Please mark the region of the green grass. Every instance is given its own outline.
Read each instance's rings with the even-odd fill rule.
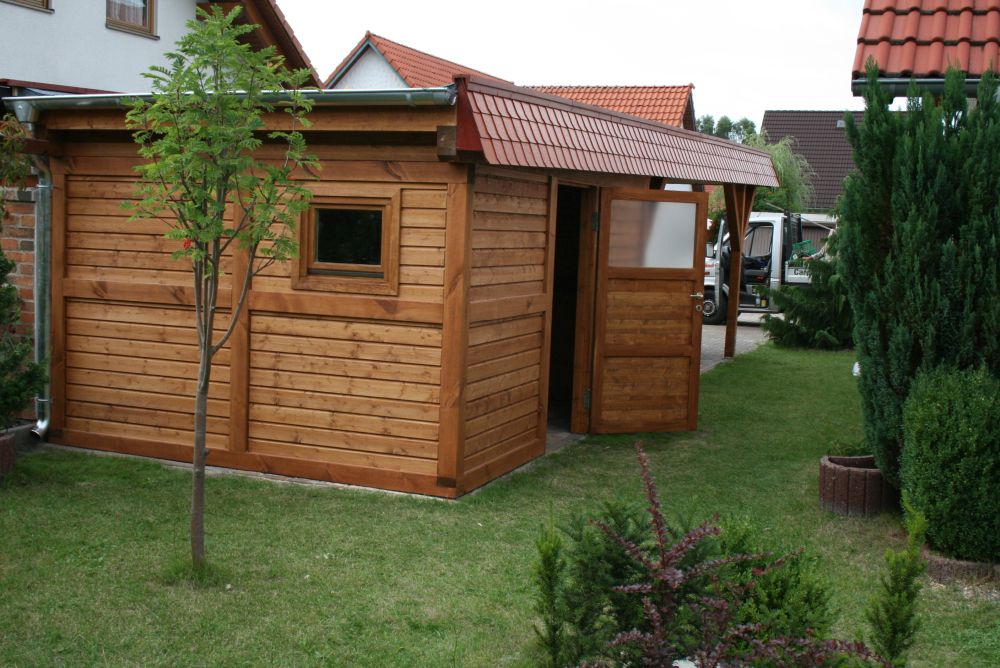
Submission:
[[[526,666],[535,663],[531,577],[535,536],[552,508],[558,520],[615,495],[642,498],[630,437],[592,437],[457,502],[321,487],[285,485],[232,476],[208,479],[207,540],[211,569],[192,578],[186,559],[189,474],[155,463],[64,452],[51,452],[22,457],[13,476],[0,489],[0,665],[291,665]],[[828,450],[852,448],[861,438],[858,401],[847,353],[783,352],[768,346],[717,368],[703,378],[699,433],[647,436],[647,447],[668,511],[701,517],[715,512],[745,514],[777,540],[815,552],[831,579],[840,616],[835,634],[852,639],[863,632],[862,611],[875,585],[884,550],[905,543],[897,516],[850,520],[817,509],[818,457]],[[1000,666],[1000,604],[989,590],[928,584],[922,602],[924,624],[912,653],[912,666]]]

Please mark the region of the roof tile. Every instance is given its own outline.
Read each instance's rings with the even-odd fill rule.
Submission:
[[[452,84],[456,75],[472,75],[498,81],[506,81],[482,72],[409,47],[369,32],[325,81],[324,87],[329,88],[345,73],[361,51],[367,47],[374,48],[383,56],[409,87],[416,88],[440,87]]]
[[[777,182],[769,156],[760,151],[696,133],[540,93],[477,78],[460,80],[460,95],[465,95],[478,131],[487,163],[515,166],[580,170],[705,182],[774,186]],[[500,132],[491,132],[490,121]]]
[[[865,0],[852,75],[854,79],[864,78],[867,58],[874,57],[879,66],[881,77],[939,78],[950,65],[961,67],[969,76],[978,77],[989,68],[1000,69],[1000,0]]]
[[[678,127],[694,128],[694,116],[692,100],[693,84],[681,86],[536,86],[531,89],[545,93],[555,95],[583,103],[601,107]]]
[[[853,155],[844,129],[837,126],[844,117],[844,112],[828,111],[781,111],[767,110],[764,115],[761,130],[770,142],[777,142],[789,136],[794,138],[793,151],[807,160],[814,173],[812,198],[808,208],[815,210],[828,210],[833,208],[842,191],[843,180],[854,168]],[[863,112],[853,112],[856,123],[861,123]]]

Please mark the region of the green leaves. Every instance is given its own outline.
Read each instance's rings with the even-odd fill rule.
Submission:
[[[218,276],[223,253],[233,245],[252,254],[251,270],[255,272],[272,263],[289,259],[297,252],[292,233],[299,214],[307,207],[311,192],[293,177],[298,169],[315,167],[299,129],[308,125],[305,117],[312,105],[299,89],[308,79],[307,71],[287,72],[272,46],[258,51],[238,40],[257,27],[238,23],[239,6],[226,14],[216,5],[208,12],[199,9],[199,20],[188,22],[189,31],[167,56],[169,67],[154,66],[145,76],[151,81],[153,101],[136,101],[126,117],[146,163],[136,169],[142,177],[135,202],[127,203],[133,218],[158,218],[168,212],[169,237],[185,243],[173,256],[190,260],[206,276]],[[285,114],[287,126],[276,129],[274,115],[279,110]]]

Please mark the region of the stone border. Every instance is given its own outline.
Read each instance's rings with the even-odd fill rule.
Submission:
[[[899,492],[884,480],[871,455],[851,457],[833,456],[828,455],[821,458],[819,488],[820,504],[823,509],[837,514],[858,517],[870,517],[885,512],[894,512],[899,510]]]
[[[939,582],[951,582],[955,581],[972,582],[989,582],[1000,583],[1000,564],[969,561],[951,558],[932,551],[925,546],[922,550],[922,555],[927,562],[928,567],[927,572],[932,579]]]

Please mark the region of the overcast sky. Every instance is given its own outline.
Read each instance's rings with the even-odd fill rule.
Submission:
[[[696,115],[748,117],[759,125],[765,109],[839,110],[864,108],[850,93],[850,78],[864,0],[581,0],[507,0],[501,3],[470,0],[391,0],[348,2],[325,0],[277,0],[321,77],[326,78],[368,30],[403,44],[524,85],[664,85],[695,84],[694,100]]]

